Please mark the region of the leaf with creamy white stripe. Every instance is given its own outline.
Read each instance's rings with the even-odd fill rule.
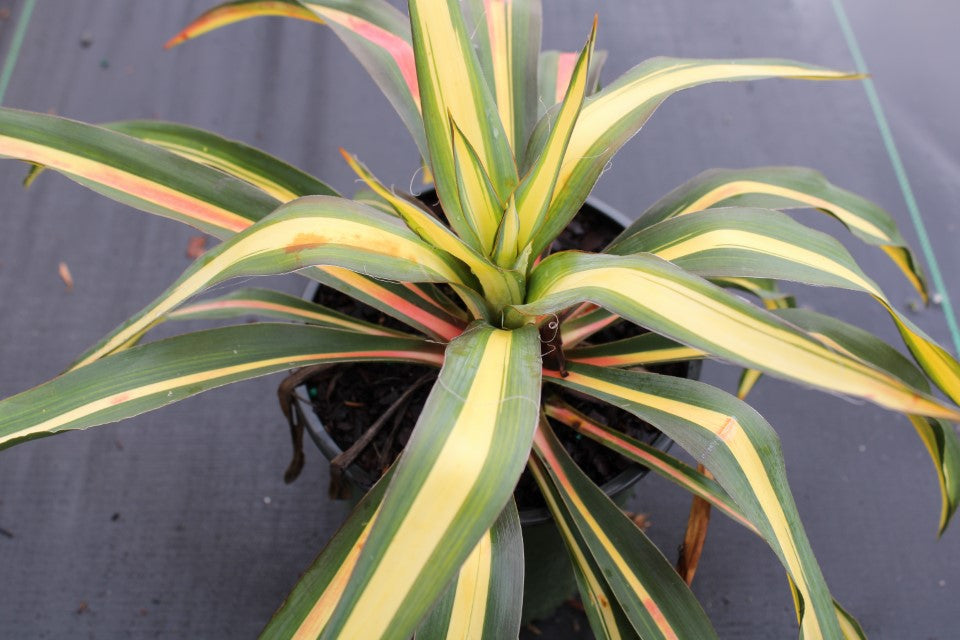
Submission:
[[[874,203],[858,195],[831,184],[821,173],[804,167],[757,167],[745,169],[715,169],[704,172],[675,189],[655,203],[621,234],[621,239],[651,225],[666,219],[720,206],[748,206],[780,209],[807,208],[818,209],[840,221],[853,235],[866,243],[879,247],[893,260],[925,300],[928,293],[922,269],[910,250],[891,215]]]
[[[534,246],[534,255],[539,254],[561,231],[578,211],[609,161],[622,146],[637,133],[656,109],[667,97],[680,90],[712,82],[753,80],[776,77],[817,80],[857,78],[857,75],[781,59],[751,59],[727,60],[664,58],[652,58],[633,68],[585,102],[567,147],[557,182],[557,194],[563,194],[551,203],[541,243]],[[528,151],[528,157],[542,147],[547,136],[550,118],[549,112],[535,128]]]
[[[494,94],[496,105],[509,142],[516,155],[521,154],[537,117],[537,63],[541,40],[542,9],[539,0],[469,0],[463,3],[472,22],[473,41],[477,49],[481,67]]]
[[[230,140],[205,130],[181,124],[151,120],[131,120],[104,124],[105,128],[125,134],[166,149],[184,157],[217,169],[256,186],[280,202],[287,202],[296,198],[309,195],[339,195],[330,186],[301,170],[258,149],[234,140]]]
[[[35,163],[54,170],[110,198],[139,209],[183,222],[221,238],[243,229],[270,213],[280,202],[247,182],[227,176],[219,171],[156,146],[108,129],[50,115],[0,108],[0,155]]]
[[[593,302],[637,324],[716,357],[814,387],[865,399],[893,410],[957,420],[960,416],[959,411],[887,374],[848,356],[829,349],[800,330],[765,311],[655,256],[644,254],[624,256],[562,252],[548,257],[533,270],[528,287],[528,303],[508,310],[507,317],[510,322],[521,322],[526,315],[539,316],[558,312],[583,302]]]
[[[268,289],[252,288],[242,288],[219,297],[197,301],[183,306],[167,314],[166,320],[226,319],[257,316],[279,320],[295,321],[318,325],[345,329],[369,335],[400,336],[410,336],[402,332],[362,320],[299,297]]]
[[[455,123],[474,150],[500,202],[505,202],[517,183],[517,172],[512,153],[491,90],[487,85],[456,0],[410,0],[409,5],[410,17],[430,163],[440,201],[451,225],[463,239],[469,238],[469,225],[458,194],[454,157],[451,120]]]
[[[918,389],[929,390],[929,384],[921,371],[911,362],[894,348],[868,332],[832,317],[804,309],[783,309],[775,313],[806,331],[823,342],[886,371]],[[941,497],[941,510],[938,531],[941,536],[960,504],[960,440],[953,425],[943,420],[907,414],[908,418],[920,437],[932,460],[937,474]]]
[[[67,430],[81,429],[117,421],[155,409],[207,390],[233,382],[301,366],[331,362],[370,360],[396,360],[438,365],[444,360],[440,348],[421,339],[363,335],[338,329],[293,324],[261,323],[214,329],[179,336],[140,346],[106,357],[0,402],[0,449],[21,441]]]
[[[533,325],[508,332],[477,323],[446,347],[444,365],[396,469],[378,515],[328,624],[311,629],[309,633],[322,638],[408,638],[508,502],[526,461],[539,414],[540,384],[539,334]]]
[[[601,571],[618,603],[640,637],[647,639],[716,638],[716,634],[699,603],[668,561],[637,525],[576,466],[547,423],[541,422],[533,441],[533,450],[560,499],[558,507],[567,512],[586,548]]]
[[[657,427],[691,454],[714,474],[717,481],[737,503],[745,516],[753,523],[780,559],[796,584],[806,603],[800,630],[805,638],[836,637],[840,635],[833,603],[804,532],[785,478],[779,440],[770,425],[749,406],[726,393],[701,382],[649,373],[596,367],[571,363],[567,378],[548,372],[550,381],[612,403]]]
[[[805,227],[784,214],[774,210],[749,208],[722,208],[706,210],[664,220],[611,245],[610,252],[620,254],[648,252],[670,261],[689,272],[705,277],[756,277],[795,281],[813,285],[838,287],[867,293],[880,303],[893,319],[905,343],[926,372],[954,402],[960,402],[960,365],[946,350],[931,339],[911,321],[893,307],[878,286],[864,274],[846,249],[831,236]]]
[[[493,526],[481,538],[441,597],[416,631],[415,640],[498,640],[517,637],[520,629],[523,594],[524,565],[523,544],[519,516],[514,500],[511,498]]]
[[[147,329],[164,315],[206,288],[234,277],[285,273],[314,265],[334,265],[375,277],[412,282],[445,282],[460,284],[472,282],[470,274],[456,261],[426,244],[396,218],[357,203],[327,196],[310,196],[288,203],[263,220],[202,255],[164,293],[85,353],[74,366],[82,366],[121,347]]]
[[[218,28],[244,20],[264,16],[284,16],[324,23],[331,28],[363,66],[393,106],[417,143],[423,157],[428,157],[420,114],[420,98],[409,25],[404,15],[384,0],[366,0],[359,2],[336,0],[240,0],[219,5],[205,12],[166,43],[165,47],[169,48]]]

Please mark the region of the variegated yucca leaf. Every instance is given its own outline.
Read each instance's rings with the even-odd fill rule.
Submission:
[[[546,259],[533,270],[528,287],[528,303],[508,310],[508,319],[519,323],[524,316],[551,314],[586,301],[601,305],[614,313],[679,342],[717,357],[803,384],[864,399],[894,410],[956,420],[960,417],[959,411],[887,374],[846,355],[833,351],[788,323],[661,259],[647,254],[624,256],[562,252]]]
[[[539,57],[538,66],[538,83],[539,105],[538,114],[541,118],[548,109],[562,101],[565,95],[578,56],[578,52],[562,52],[554,50],[542,52]],[[603,65],[607,58],[607,51],[597,50],[593,54],[588,72],[588,85],[587,94],[591,95],[599,89],[599,80]],[[518,157],[524,157],[519,152]]]
[[[541,3],[535,0],[466,0],[463,4],[472,23],[472,39],[477,49],[482,70],[493,92],[497,108],[509,143],[516,156],[521,154],[537,116],[537,62],[540,49],[542,13]]]
[[[336,0],[240,0],[219,5],[205,12],[166,43],[168,48],[223,26],[256,17],[277,15],[327,23],[364,67],[396,110],[417,144],[424,158],[428,157],[420,110],[420,98],[409,25],[404,15],[384,0],[366,0],[359,2]]]
[[[337,532],[330,540],[301,578],[260,635],[261,640],[288,639],[314,639],[329,619],[335,604],[356,564],[359,553],[367,539],[385,493],[395,470],[395,463],[363,497]]]
[[[706,501],[740,524],[757,533],[756,529],[736,504],[716,481],[676,458],[651,445],[638,440],[595,421],[558,398],[552,398],[545,403],[545,415],[602,444],[608,448],[639,464]]]
[[[328,623],[323,628],[320,638],[408,638],[507,503],[528,456],[539,413],[540,382],[539,335],[533,326],[507,332],[476,324],[446,347],[443,367],[397,467],[378,514]]]
[[[481,249],[476,235],[477,222],[466,217],[470,212],[461,205],[457,187],[456,165],[454,161],[453,126],[457,126],[473,149],[500,202],[505,202],[517,183],[517,168],[491,90],[487,85],[456,0],[411,0],[409,7],[424,123],[430,162],[439,198],[448,221],[457,234],[476,249]],[[466,158],[458,156],[460,163]]]
[[[535,456],[531,456],[527,467],[536,481],[569,553],[575,578],[584,608],[592,629],[598,640],[633,640],[639,638],[611,589],[602,571],[590,552],[572,519],[571,514],[562,507],[563,503],[542,462]]]
[[[564,155],[588,89],[588,72],[596,38],[597,24],[596,17],[589,36],[574,67],[565,97],[551,124],[551,129],[543,148],[529,170],[523,177],[514,196],[520,223],[518,245],[525,246],[531,242],[535,234],[545,223],[545,217],[552,198]]]
[[[831,598],[805,535],[783,472],[784,467],[776,434],[766,421],[750,407],[732,396],[700,382],[655,374],[596,367],[571,363],[567,378],[548,372],[552,382],[602,399],[630,412],[660,429],[706,466],[770,545],[794,580],[806,604],[801,629],[805,638],[840,636]]]
[[[181,124],[150,120],[131,120],[107,123],[102,127],[140,139],[216,169],[252,184],[280,202],[287,202],[296,198],[309,195],[338,195],[334,189],[311,175],[260,150],[237,141],[227,139],[205,130]]]
[[[268,289],[250,288],[242,288],[222,296],[185,305],[167,314],[167,320],[224,319],[245,317],[253,315],[278,320],[292,321],[344,329],[365,334],[404,337],[413,337],[400,331],[374,324],[306,300],[301,297],[291,295]]]
[[[775,210],[747,208],[721,208],[702,211],[668,219],[638,232],[610,247],[611,253],[624,254],[640,252],[652,253],[702,277],[756,277],[795,281],[814,285],[839,287],[867,293],[876,299],[890,314],[908,347],[929,376],[956,402],[960,402],[960,363],[893,307],[878,286],[864,274],[844,247],[831,236],[808,228]]]
[[[533,449],[543,471],[541,483],[555,500],[547,500],[551,510],[565,512],[562,517],[573,525],[582,544],[579,551],[590,555],[602,574],[613,596],[638,635],[643,639],[716,638],[716,634],[698,602],[667,560],[634,522],[579,469],[553,433],[548,423],[542,421],[534,438]],[[603,630],[614,625],[604,622]],[[590,593],[584,594],[584,600],[590,599]]]
[[[413,282],[444,282],[466,285],[472,281],[460,264],[423,242],[397,219],[360,204],[326,196],[310,196],[285,204],[268,217],[202,255],[166,291],[83,355],[74,366],[82,366],[125,345],[179,305],[206,288],[233,277],[285,273],[313,265],[334,265],[370,276]]]
[[[520,520],[515,501],[511,498],[493,526],[483,535],[439,600],[417,629],[414,640],[459,640],[467,638],[479,640],[497,640],[517,637],[520,629],[523,592],[524,566],[524,552]]]
[[[686,490],[727,515],[732,519],[757,535],[762,535],[721,486],[711,477],[652,446],[636,440],[605,425],[599,424],[557,399],[548,399],[544,407],[547,415],[645,467]],[[834,600],[835,611],[844,637],[854,640],[861,637],[848,635],[849,629],[859,628],[859,623]],[[791,579],[790,584],[795,597],[798,595]]]
[[[597,366],[620,367],[640,366],[661,363],[693,360],[706,356],[703,351],[686,346],[656,333],[647,332],[640,335],[611,342],[574,348],[564,353],[567,359]]]
[[[269,214],[280,202],[246,182],[226,176],[219,171],[156,146],[104,128],[50,115],[0,108],[0,155],[27,161],[55,170],[78,182],[115,200],[142,210],[181,221],[220,238],[227,237]]]
[[[573,347],[605,328],[612,325],[622,319],[599,306],[588,303],[583,305],[561,321],[560,327],[562,339],[562,344],[568,347]]]
[[[928,294],[923,272],[899,231],[891,215],[869,200],[833,185],[819,172],[804,167],[759,167],[733,170],[721,169],[709,170],[678,187],[655,203],[621,234],[616,243],[657,222],[710,208],[725,206],[750,206],[780,209],[799,208],[819,209],[837,219],[854,235],[864,242],[882,248],[897,265],[925,300]]]
[[[220,171],[157,146],[108,129],[53,116],[9,109],[0,109],[0,155],[32,162],[57,171],[102,194],[139,209],[183,222],[222,239],[246,228],[278,207],[281,202],[245,181],[226,176]],[[325,284],[354,297],[428,334],[445,339],[458,335],[465,325],[438,306],[427,289],[378,281],[334,267],[324,267],[304,273]],[[255,165],[264,167],[265,173],[253,182],[276,181],[282,174],[288,180],[304,180],[289,175],[287,167],[270,162],[270,156],[260,154]],[[223,164],[246,166],[248,176],[253,167],[241,147],[217,146]]]
[[[408,227],[430,245],[465,263],[477,278],[487,299],[493,308],[487,310],[492,312],[512,302],[522,300],[522,278],[515,272],[503,270],[468,245],[423,207],[394,193],[381,184],[369,170],[352,156],[341,150],[349,165],[362,180],[379,196],[389,203],[397,215],[405,221]],[[484,313],[481,317],[486,317],[489,313]]]
[[[421,339],[363,335],[338,329],[300,325],[261,323],[208,330],[170,338],[111,355],[0,402],[0,449],[21,441],[67,430],[81,429],[116,421],[146,412],[210,389],[234,382],[292,368],[322,363],[367,360],[396,360],[438,365],[444,360],[440,348]]]
[[[608,162],[624,143],[637,133],[656,108],[668,97],[679,90],[711,82],[753,80],[774,77],[808,79],[839,79],[857,77],[851,74],[786,60],[769,59],[707,60],[667,58],[654,58],[635,67],[585,102],[567,147],[557,182],[557,187],[547,214],[547,222],[532,251],[538,255],[566,225],[578,211]],[[537,125],[528,147],[525,166],[529,166],[545,144],[552,115],[548,112]]]
[[[828,316],[804,309],[783,309],[775,313],[831,346],[860,359],[899,378],[908,384],[922,390],[929,390],[929,383],[921,371],[894,348],[864,330]],[[960,503],[960,440],[953,425],[944,420],[908,414],[908,418],[923,442],[934,464],[941,491],[941,511],[938,531],[941,536]]]

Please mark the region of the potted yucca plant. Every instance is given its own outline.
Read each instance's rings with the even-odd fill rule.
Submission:
[[[352,155],[346,158],[371,191],[357,199],[342,198],[321,181],[254,149],[193,129],[162,123],[127,122],[99,127],[37,113],[0,109],[0,154],[54,170],[134,207],[180,220],[222,239],[153,302],[86,352],[60,377],[0,402],[0,448],[45,435],[117,421],[232,381],[309,365],[352,361],[415,362],[440,369],[404,454],[358,505],[265,629],[265,637],[382,638],[516,638],[520,624],[523,548],[513,490],[525,466],[531,470],[566,543],[589,620],[597,637],[710,638],[716,633],[686,584],[644,534],[572,461],[555,432],[570,427],[667,477],[764,539],[785,566],[805,638],[860,637],[859,626],[832,598],[811,551],[787,485],[776,433],[742,400],[703,383],[644,370],[650,363],[712,357],[746,368],[742,393],[760,372],[870,402],[908,415],[927,446],[942,483],[941,531],[955,510],[958,491],[957,407],[931,394],[930,379],[955,403],[960,397],[960,364],[898,312],[837,241],[776,210],[810,206],[836,217],[857,237],[884,250],[925,298],[927,291],[919,268],[887,213],[806,169],[768,168],[707,172],[667,194],[600,253],[548,250],[584,202],[607,162],[669,94],[707,82],[766,78],[841,79],[852,75],[786,60],[648,60],[597,92],[596,24],[577,56],[539,55],[540,5],[530,0],[409,0],[409,20],[385,3],[368,0],[233,2],[211,10],[184,31],[175,42],[249,16],[279,14],[328,23],[365,65],[410,129],[436,186],[444,218],[386,188]],[[259,291],[245,292],[215,308],[293,319],[218,328],[137,345],[155,324],[208,311],[192,297],[229,278],[296,271],[379,309],[410,327],[402,332]],[[892,316],[916,365],[873,336],[838,320],[796,308],[776,288],[779,279],[867,292]],[[556,386],[608,402],[651,423],[703,463],[701,472],[552,400]],[[591,334],[615,321],[639,324],[649,332],[615,342],[588,344]],[[738,296],[745,291],[763,302],[759,307]]]

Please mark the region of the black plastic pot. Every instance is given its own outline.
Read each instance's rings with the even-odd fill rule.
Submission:
[[[547,508],[522,509],[519,514],[523,533],[525,567],[523,623],[549,616],[566,600],[573,596],[577,588],[570,558],[560,534]],[[602,490],[621,506],[630,498],[632,486],[647,474],[648,469],[639,465],[632,465],[603,485]],[[313,411],[306,411],[306,428],[312,440],[329,461],[343,451],[328,433]],[[358,499],[371,488],[376,479],[359,467],[352,465],[345,470],[346,479],[357,489],[352,493]],[[591,198],[583,207],[604,215],[623,228],[631,222],[623,214],[603,203]],[[651,444],[665,452],[671,447],[672,441],[661,432]],[[689,361],[685,377],[698,379],[701,365],[700,361]],[[319,284],[311,281],[304,294],[305,299],[313,301]]]

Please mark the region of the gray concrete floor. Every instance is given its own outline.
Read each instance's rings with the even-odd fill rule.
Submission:
[[[221,389],[118,425],[26,443],[0,455],[0,638],[233,638],[254,636],[345,514],[342,506],[326,503],[326,464],[312,451],[302,479],[288,487],[280,480],[290,446],[274,400],[275,376]],[[39,1],[4,104],[92,121],[153,117],[189,123],[258,145],[349,192],[353,179],[335,149],[346,146],[387,180],[406,186],[415,168],[416,150],[384,99],[332,35],[313,25],[273,19],[234,26],[167,53],[161,43],[212,2],[206,0],[127,3],[119,0]],[[750,400],[781,433],[792,487],[811,540],[834,594],[860,620],[871,638],[956,638],[956,595],[960,580],[960,527],[935,540],[938,492],[924,452],[906,421],[888,412],[764,379]],[[0,310],[0,397],[15,393],[54,376],[77,354],[164,289],[189,263],[184,254],[192,230],[127,209],[52,174],[23,191],[23,166],[8,161],[0,165]],[[913,243],[915,234],[861,84],[770,82],[700,88],[672,98],[617,158],[597,189],[598,196],[633,216],[667,189],[708,167],[804,163],[821,169],[835,182],[878,201],[894,214]],[[957,4],[920,0],[905,5],[847,0],[847,9],[880,93],[953,299],[959,301],[956,201],[960,201],[960,129],[954,124],[960,93],[955,79]],[[651,55],[726,56],[776,55],[847,68],[853,64],[829,0],[655,1],[638,3],[617,0],[600,4],[600,45],[611,52],[605,80]],[[794,637],[792,609],[781,568],[764,544],[717,516],[694,587],[722,638]],[[636,506],[651,515],[653,539],[671,555],[680,538],[689,502],[682,493],[653,478],[638,492]],[[824,290],[802,290],[803,301],[895,341],[895,330],[880,309],[859,296]],[[572,0],[553,0],[546,18],[546,44],[569,49],[580,45],[594,10]],[[909,288],[878,251],[847,244],[898,305],[912,299]],[[945,346],[952,343],[940,308],[915,314],[915,321]],[[12,15],[0,23],[0,52],[6,52],[22,2],[0,2]],[[704,377],[729,389],[736,373],[711,365]],[[68,292],[56,274],[61,260],[70,266],[76,285]],[[303,282],[293,275],[273,281],[284,290],[298,293]],[[838,226],[807,212],[810,224],[842,234]],[[545,637],[574,637],[572,627],[549,629]]]

